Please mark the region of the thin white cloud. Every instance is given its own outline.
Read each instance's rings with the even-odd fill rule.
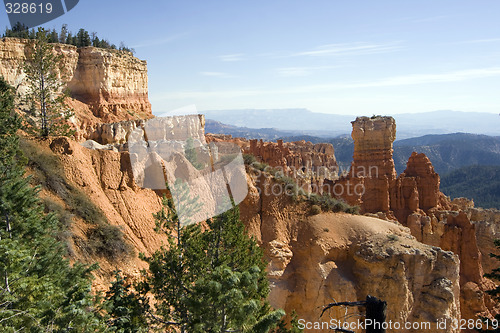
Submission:
[[[422,18],[412,20],[414,21],[412,22],[418,23],[433,22],[440,21],[444,19],[446,19],[450,17],[449,15],[440,15],[438,16],[434,16]]]
[[[329,44],[320,46],[313,50],[305,51],[292,54],[292,56],[313,56],[315,57],[322,56],[361,55],[379,53],[384,53],[396,51],[402,48],[400,42],[382,43],[381,44],[377,43],[355,42],[353,43]]]
[[[500,67],[489,67],[491,68],[474,69],[462,70],[436,74],[417,74],[391,77],[372,82],[351,84],[346,86],[354,88],[361,87],[371,87],[394,86],[409,85],[433,83],[446,82],[454,82],[496,76],[500,76]]]
[[[500,42],[500,38],[491,38],[487,39],[483,39],[471,40],[457,42],[457,44],[468,44],[485,43],[489,43]]]
[[[222,78],[230,78],[234,77],[233,75],[226,73],[222,72],[204,71],[205,72],[201,72],[198,74],[205,76],[217,77]]]
[[[236,53],[238,54],[232,54],[222,55],[218,57],[221,61],[228,62],[233,62],[240,61],[244,60],[244,54],[240,53]]]
[[[152,40],[147,40],[142,42],[142,43],[133,45],[130,47],[134,48],[138,48],[154,46],[165,44],[174,41],[183,37],[188,34],[186,33],[180,33],[175,35],[167,36],[168,37]]]
[[[216,98],[230,98],[271,94],[275,95],[284,94],[323,93],[334,90],[345,89],[355,89],[413,85],[439,83],[464,81],[483,78],[500,76],[500,67],[491,67],[488,68],[461,70],[436,74],[414,74],[390,77],[384,78],[377,80],[362,82],[348,82],[313,85],[289,87],[281,89],[276,89],[254,88],[249,89],[216,91],[187,91],[169,92],[157,100],[171,99]]]
[[[341,66],[315,66],[311,67],[289,67],[277,68],[276,71],[279,76],[286,77],[302,77],[311,75],[315,72],[321,70],[333,69],[334,68],[338,68]]]

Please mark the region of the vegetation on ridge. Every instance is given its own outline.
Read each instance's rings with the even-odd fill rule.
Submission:
[[[41,148],[36,141],[25,138],[20,138],[20,148],[28,159],[28,165],[33,172],[31,181],[34,186],[40,186],[64,201],[64,206],[48,198],[43,200],[47,212],[54,212],[61,222],[61,230],[58,234],[60,239],[66,241],[68,249],[72,252],[69,239],[71,235],[68,231],[69,226],[73,223],[73,214],[92,226],[87,232],[88,241],[86,242],[74,236],[74,240],[87,254],[103,256],[113,260],[125,258],[133,253],[133,249],[125,240],[119,227],[110,225],[104,213],[89,199],[87,195],[69,182],[64,175],[63,167],[57,156],[47,149]]]
[[[284,188],[283,192],[290,196],[295,200],[308,202],[312,206],[318,206],[322,211],[339,212],[344,212],[352,214],[359,214],[359,206],[352,206],[348,204],[341,199],[337,199],[326,193],[324,194],[310,193],[301,188],[293,178],[283,174],[283,172],[269,166],[268,164],[258,161],[256,157],[250,154],[244,154],[243,158],[245,165],[254,169],[254,171],[261,172],[270,177],[273,177],[275,181],[282,184]],[[315,215],[319,213],[317,208],[313,208],[311,212]]]
[[[100,39],[95,31],[90,33],[86,30],[82,28],[75,34],[68,30],[67,24],[63,24],[59,33],[54,29],[46,32],[46,36],[49,43],[59,43],[72,45],[80,47],[92,46],[107,49],[113,49],[135,53],[135,50],[126,46],[122,41],[118,47],[111,43],[106,39]],[[33,28],[30,30],[25,26],[19,22],[11,28],[13,29],[6,28],[3,37],[13,37],[29,39],[37,39],[36,32]]]

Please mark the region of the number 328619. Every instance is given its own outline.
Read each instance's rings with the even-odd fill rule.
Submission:
[[[53,8],[52,3],[49,2],[44,4],[28,3],[5,3],[6,11],[7,14],[44,14],[42,13],[50,14]]]

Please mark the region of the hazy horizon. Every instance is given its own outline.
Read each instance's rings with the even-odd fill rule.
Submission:
[[[59,30],[65,22],[74,33],[83,28],[118,45],[123,40],[127,46],[135,48],[137,57],[148,61],[149,95],[155,112],[165,112],[193,103],[201,110],[252,108],[257,109],[305,108],[319,113],[356,115],[365,112],[377,114],[393,114],[440,110],[500,113],[500,100],[497,89],[500,84],[500,22],[497,17],[500,10],[500,1],[421,1],[414,3],[393,0],[357,3],[322,0],[309,2],[273,1],[238,2],[223,0],[216,2],[151,2],[86,0],[64,15],[42,26]],[[0,17],[0,27],[9,26],[5,11]]]

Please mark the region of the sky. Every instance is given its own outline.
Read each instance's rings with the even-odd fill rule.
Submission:
[[[82,27],[118,45],[121,41],[136,50],[136,57],[148,61],[149,95],[155,115],[189,105],[195,105],[197,110],[306,108],[315,112],[356,115],[361,114],[393,114],[449,110],[500,113],[500,1],[425,0],[419,1],[356,1],[314,0],[310,1],[276,0],[271,1],[215,0],[210,1],[106,0],[81,0],[75,8],[59,18],[42,25],[46,28],[59,30],[64,23],[74,32]],[[3,11],[0,15],[0,27],[8,26],[7,15]]]

